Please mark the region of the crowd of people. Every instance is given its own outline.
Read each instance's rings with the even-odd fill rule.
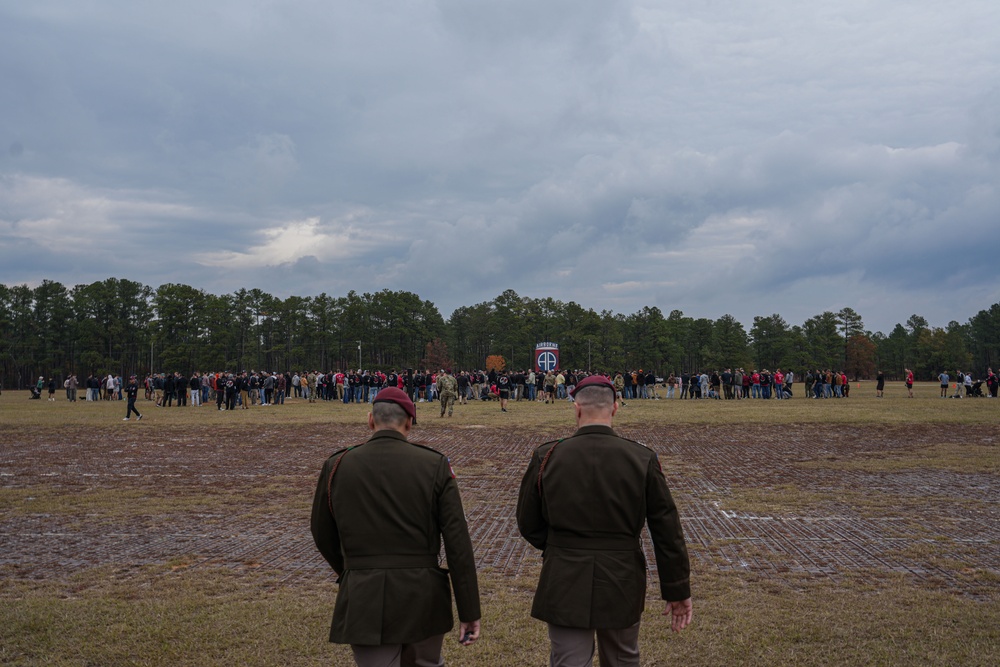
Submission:
[[[215,405],[218,410],[247,409],[251,407],[281,405],[287,398],[348,403],[371,403],[382,388],[395,387],[405,391],[415,403],[438,401],[441,394],[440,379],[446,376],[455,382],[451,390],[458,404],[476,400],[501,402],[501,410],[506,411],[507,401],[552,402],[569,399],[574,386],[593,373],[579,370],[553,370],[539,373],[532,370],[462,370],[453,374],[450,369],[391,371],[372,370],[280,372],[249,371],[233,372],[156,373],[146,376],[139,386],[144,389],[145,399],[159,407]],[[794,385],[799,379],[793,371],[728,369],[717,371],[670,373],[664,378],[645,370],[597,374],[610,379],[623,406],[629,400],[692,399],[736,400],[753,399],[789,399],[795,395]],[[63,381],[67,401],[76,402],[80,388],[85,389],[85,401],[121,401],[126,382],[121,375],[89,375],[82,384],[73,373]],[[987,396],[997,397],[1000,380],[990,367],[983,379],[974,379],[971,373],[958,371],[952,376],[946,371],[939,374],[940,396],[953,398]],[[806,399],[849,398],[852,386],[844,370],[818,369],[807,371],[801,379]],[[40,398],[47,388],[49,401],[55,401],[56,380],[40,376],[32,389],[32,398]],[[879,370],[876,379],[876,397],[883,397],[886,376]],[[914,373],[905,368],[906,387],[911,398]]]
[[[445,378],[453,378],[455,398],[464,403],[473,400],[535,400],[547,402],[565,398],[577,381],[577,373],[517,371],[461,371],[453,376],[449,368],[437,371],[408,369],[401,372],[392,369],[387,372],[376,370],[286,373],[252,371],[239,373],[219,372],[195,372],[189,378],[180,372],[152,374],[144,380],[146,398],[160,407],[199,405],[214,402],[221,410],[283,404],[286,398],[302,398],[310,402],[335,401],[346,403],[372,403],[380,391],[388,387],[402,389],[416,403],[431,402],[439,399],[442,392],[441,382]],[[115,392],[110,389],[105,398],[115,399]],[[117,378],[111,386],[120,387],[121,379]]]
[[[719,372],[683,373],[678,376],[672,373],[665,379],[666,398],[697,399],[733,400],[754,399],[786,399],[792,397],[795,378],[793,371],[784,372],[779,368],[773,373],[766,369],[747,372],[742,368],[733,369],[727,368]]]
[[[250,371],[239,373],[194,373],[189,379],[180,373],[151,375],[145,380],[146,398],[163,407],[207,404],[214,401],[220,410],[282,404],[286,398],[301,398],[311,401],[338,401],[344,403],[372,403],[381,390],[390,387],[401,389],[416,403],[433,402],[441,397],[443,378],[457,402],[465,404],[469,401],[498,401],[502,412],[507,410],[507,401],[553,403],[558,400],[570,401],[573,388],[585,378],[595,374],[579,370],[554,370],[543,372],[528,370],[462,370],[453,374],[451,369],[390,371],[377,370],[283,373]],[[794,372],[729,369],[721,371],[669,374],[666,379],[641,369],[629,372],[597,373],[612,382],[622,406],[629,400],[692,399],[740,400],[745,399],[787,399],[793,396]],[[816,370],[805,374],[805,395],[809,398],[837,398],[849,396],[850,384],[845,373]]]
[[[988,368],[985,379],[974,379],[971,373],[956,370],[953,386],[951,377],[946,370],[939,374],[938,379],[940,383],[940,398],[966,398],[986,396],[996,398],[1000,387],[1000,378],[993,372],[992,368]],[[983,389],[984,383],[986,387],[985,393]],[[950,392],[952,385],[954,392]]]

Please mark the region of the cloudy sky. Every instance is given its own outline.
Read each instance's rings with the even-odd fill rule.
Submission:
[[[35,284],[46,278],[72,285],[116,276],[149,284],[184,283],[218,294],[255,286],[278,296],[408,289],[437,304],[446,318],[455,307],[491,299],[505,289],[629,314],[647,305],[712,319],[729,312],[749,326],[754,316],[780,313],[793,325],[826,310],[854,307],[870,329],[886,331],[916,312],[940,327],[1000,302],[1000,4],[993,0],[842,0],[834,4],[799,1],[429,0],[33,0],[0,3],[0,284]]]

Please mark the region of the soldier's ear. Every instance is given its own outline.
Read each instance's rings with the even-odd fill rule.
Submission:
[[[374,418],[372,413],[370,412],[369,411],[368,418],[368,425],[370,430],[375,431],[376,429]]]

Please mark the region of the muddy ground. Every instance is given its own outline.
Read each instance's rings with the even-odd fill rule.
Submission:
[[[979,598],[1000,582],[1000,485],[995,467],[980,470],[920,456],[942,443],[995,454],[1000,435],[973,426],[857,427],[808,426],[672,427],[621,430],[624,436],[642,441],[657,451],[682,515],[695,569],[715,568],[755,579],[771,579],[792,585],[803,578],[890,580],[900,576],[934,588]],[[108,566],[120,575],[148,566],[266,568],[286,582],[328,578],[332,574],[314,549],[308,526],[312,493],[321,463],[333,449],[365,439],[360,427],[322,433],[312,429],[278,426],[255,432],[174,428],[163,432],[132,430],[123,435],[73,428],[52,432],[7,431],[0,444],[0,542],[0,571],[21,578],[50,579],[96,566]],[[540,563],[539,555],[518,536],[514,516],[517,488],[529,454],[548,434],[453,427],[422,431],[420,440],[448,454],[459,478],[480,568],[501,575],[531,574]]]

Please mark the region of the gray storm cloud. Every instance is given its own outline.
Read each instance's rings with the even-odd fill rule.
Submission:
[[[1000,10],[992,2],[846,2],[831,6],[722,2],[680,7],[656,2],[345,2],[165,4],[53,1],[9,4],[0,9],[0,67],[7,93],[0,117],[0,281],[8,284],[52,279],[71,284],[117,275],[153,285],[180,281],[216,293],[255,285],[278,295],[407,289],[449,310],[492,298],[505,288],[630,313],[650,304],[710,318],[730,312],[743,321],[776,311],[797,322],[825,309],[853,306],[873,329],[887,329],[917,311],[937,325],[966,317],[1000,299],[1000,291],[982,278],[995,272],[1000,151]],[[453,278],[442,281],[431,268],[442,263],[454,267]],[[248,264],[267,270],[262,274],[233,270]]]

